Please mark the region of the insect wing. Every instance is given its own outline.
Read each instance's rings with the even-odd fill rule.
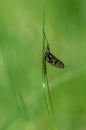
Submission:
[[[50,52],[47,56],[46,61],[47,59],[47,62],[56,67],[64,68],[64,63],[58,59],[51,53]]]

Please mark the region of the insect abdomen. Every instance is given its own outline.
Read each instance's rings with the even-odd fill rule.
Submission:
[[[46,63],[46,57],[44,56],[43,64],[44,70],[45,75],[47,73],[47,69],[46,66],[47,68]]]

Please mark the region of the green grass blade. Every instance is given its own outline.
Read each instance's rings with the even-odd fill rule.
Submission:
[[[43,65],[42,76],[43,82],[42,80],[43,84],[43,91],[46,103],[46,105],[48,113],[50,124],[51,130],[55,130],[54,125],[54,114],[52,102],[51,98],[51,94],[50,93],[48,79],[47,74],[45,74],[44,69],[44,61],[45,47],[45,42],[46,44],[45,39],[44,33],[45,31],[45,1],[42,2],[44,2],[43,5],[43,33],[42,31],[43,39],[43,47],[42,54],[42,58],[43,62],[42,60]]]

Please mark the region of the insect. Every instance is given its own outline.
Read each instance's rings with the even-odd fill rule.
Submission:
[[[49,43],[48,42],[47,38],[45,34],[45,31],[44,34],[46,40],[47,46],[46,50],[44,54],[44,70],[46,74],[46,61],[52,65],[56,67],[63,68],[64,68],[64,63],[53,55],[50,51]]]

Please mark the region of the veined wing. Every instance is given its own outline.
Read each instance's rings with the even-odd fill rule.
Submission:
[[[64,63],[58,59],[51,53],[49,53],[46,58],[47,62],[56,67],[64,68]]]

